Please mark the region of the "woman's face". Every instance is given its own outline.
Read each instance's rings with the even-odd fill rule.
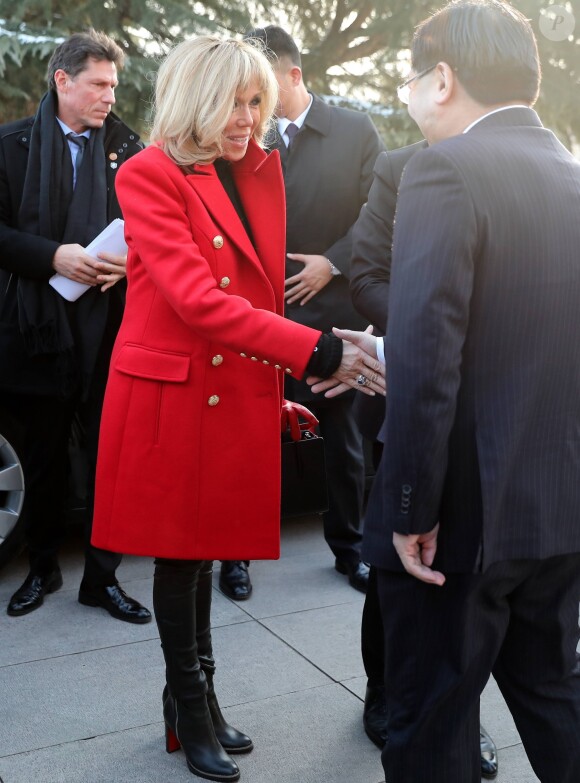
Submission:
[[[234,108],[227,124],[223,132],[223,157],[227,160],[234,162],[242,159],[246,152],[249,140],[253,135],[260,120],[261,91],[257,82],[253,81],[246,90],[240,92],[236,95]]]

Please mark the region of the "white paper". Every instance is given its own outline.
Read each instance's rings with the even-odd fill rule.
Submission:
[[[116,218],[84,249],[86,253],[96,259],[99,253],[106,252],[122,255],[127,254],[127,246],[124,237],[124,220]],[[77,282],[57,273],[49,279],[49,284],[62,296],[69,301],[75,301],[91,286]]]

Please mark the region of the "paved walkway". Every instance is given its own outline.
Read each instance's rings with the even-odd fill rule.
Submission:
[[[285,521],[281,562],[255,562],[251,567],[255,595],[240,605],[227,599],[214,588],[214,645],[219,667],[216,679],[220,701],[229,720],[252,736],[256,750],[247,756],[238,756],[242,783],[383,783],[379,752],[362,731],[361,717],[365,680],[359,649],[360,620],[363,598],[333,569],[333,561],[316,518]],[[4,612],[8,599],[27,573],[23,556],[0,574],[0,779],[5,783],[191,783],[200,779],[188,773],[182,753],[166,754],[164,750],[161,698],[164,670],[155,624],[135,626],[112,619],[104,610],[82,607],[76,600],[82,569],[80,541],[72,539],[63,557],[64,588],[48,598],[40,610],[22,618],[9,618]],[[482,699],[482,720],[500,747],[500,783],[533,783],[536,779],[525,757],[518,734],[498,690],[492,682]],[[151,607],[152,561],[125,557],[118,576],[129,593]]]

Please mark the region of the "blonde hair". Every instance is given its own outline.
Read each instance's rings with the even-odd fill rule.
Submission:
[[[264,53],[251,43],[209,35],[182,42],[169,53],[158,71],[155,94],[155,113],[151,135],[151,140],[160,144],[168,156],[180,166],[189,167],[196,163],[208,164],[223,154],[222,135],[234,108],[236,95],[256,81],[261,92],[260,119],[254,133],[254,139],[261,144],[272,117],[278,96],[278,87],[271,65]]]

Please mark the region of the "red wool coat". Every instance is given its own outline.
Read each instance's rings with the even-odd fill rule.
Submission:
[[[300,378],[321,333],[283,318],[285,215],[283,180],[277,153],[268,156],[252,141],[244,159],[233,165],[235,181],[253,234],[253,246],[212,165],[195,167],[194,173],[186,176],[159,148],[152,146],[125,163],[117,177],[117,192],[126,222],[128,294],[124,317],[113,352],[101,424],[92,543],[101,548],[142,555],[191,559],[242,559],[279,557],[280,472],[280,412],[284,372]]]

